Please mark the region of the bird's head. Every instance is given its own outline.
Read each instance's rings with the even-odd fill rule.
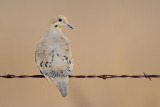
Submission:
[[[52,29],[56,30],[61,31],[61,30],[63,27],[67,26],[72,29],[74,28],[68,23],[68,21],[65,16],[60,15],[56,15],[58,16],[53,17],[50,24],[51,29]]]

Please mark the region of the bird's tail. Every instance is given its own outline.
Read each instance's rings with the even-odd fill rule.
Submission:
[[[63,97],[66,97],[68,92],[69,81],[68,76],[64,77],[58,77],[52,78],[56,84],[56,86]]]

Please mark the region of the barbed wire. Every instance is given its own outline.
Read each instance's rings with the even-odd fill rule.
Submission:
[[[160,75],[148,75],[144,73],[142,74],[144,75],[69,75],[69,78],[99,78],[103,79],[116,78],[148,78],[150,81],[152,77],[153,78],[160,78]],[[20,75],[8,74],[6,75],[0,75],[0,78],[44,78],[44,76],[42,75]]]

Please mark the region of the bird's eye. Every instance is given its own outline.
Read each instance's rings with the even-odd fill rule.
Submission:
[[[63,19],[59,18],[59,22],[62,22],[62,20]]]

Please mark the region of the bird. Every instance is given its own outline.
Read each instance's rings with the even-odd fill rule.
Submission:
[[[63,97],[66,97],[69,89],[69,76],[71,72],[73,69],[73,62],[71,50],[70,45],[70,41],[62,32],[62,28],[66,27],[67,26],[72,29],[74,28],[69,24],[69,23],[66,17],[62,15],[57,15],[52,18],[47,31],[44,37],[37,43],[35,51],[35,61],[38,68],[43,75],[50,81],[54,81],[56,86]]]

